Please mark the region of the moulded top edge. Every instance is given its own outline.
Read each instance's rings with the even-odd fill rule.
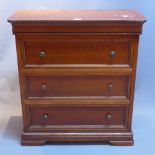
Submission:
[[[25,22],[23,23],[29,22],[33,23],[34,22],[46,23],[47,22],[67,22],[65,21],[74,22],[81,22],[79,23],[88,22],[129,22],[144,23],[146,20],[146,18],[135,10],[17,10],[13,15],[8,18],[8,21],[12,23],[20,23]]]

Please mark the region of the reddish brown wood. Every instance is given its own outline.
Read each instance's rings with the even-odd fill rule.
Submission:
[[[113,39],[106,37],[90,35],[88,36],[85,35],[81,36],[75,35],[67,36],[67,34],[60,36],[51,36],[51,38],[47,37],[41,36],[31,39],[24,41],[24,45],[23,49],[25,57],[22,59],[25,59],[26,66],[33,66],[38,65],[39,68],[42,64],[43,67],[47,66],[58,65],[71,64],[69,65],[78,64],[101,65],[105,64],[112,65],[124,65],[128,66],[130,61],[129,59],[130,57],[129,53],[131,46],[130,47],[130,42],[126,40],[126,38],[123,39],[119,41],[118,39],[114,38]],[[44,56],[40,56],[41,52],[44,52]],[[114,56],[112,56],[112,52],[116,52]],[[87,37],[91,38],[88,41]],[[46,39],[41,39],[44,37]]]
[[[14,34],[29,33],[43,33],[41,32],[50,33],[57,33],[55,32],[61,33],[65,33],[63,32],[70,33],[83,33],[87,32],[88,33],[90,32],[103,33],[124,34],[131,34],[135,35],[141,33],[142,31],[141,23],[137,22],[131,23],[114,23],[116,22],[104,23],[103,21],[103,24],[99,22],[96,21],[92,22],[77,22],[79,21],[73,22],[69,22],[65,21],[67,22],[52,22],[55,24],[51,25],[48,23],[40,23],[39,25],[36,23],[23,23],[13,24],[13,32]]]
[[[24,127],[22,137],[22,145],[41,145],[47,142],[108,142],[114,145],[133,145],[133,138],[131,126],[134,95],[134,86],[135,82],[139,35],[142,30],[142,24],[147,20],[137,12],[132,10],[98,10],[68,11],[64,10],[60,11],[56,10],[50,11],[29,11],[18,11],[7,20],[12,23],[13,28],[13,32],[16,36],[16,40],[18,63],[23,119],[23,123]],[[47,89],[43,91],[40,86],[44,84],[47,84]],[[115,51],[116,55],[111,58],[110,51]],[[109,91],[107,85],[113,84],[113,89]],[[40,57],[41,51],[45,52],[44,56]]]
[[[141,24],[145,22],[146,21],[145,17],[144,17],[136,11],[132,10],[75,10],[41,10],[20,10],[22,11],[18,11],[7,20],[12,23],[13,23],[13,31],[14,33],[37,32],[103,32],[107,33],[108,32],[113,33],[111,32],[128,33],[140,33],[141,31]]]
[[[118,132],[122,131],[126,132],[128,131],[127,126],[127,121],[128,106],[126,105],[121,105],[123,106],[117,105],[80,105],[76,106],[68,105],[57,105],[57,106],[49,104],[47,105],[39,105],[39,107],[36,103],[36,105],[30,105],[26,106],[27,111],[26,116],[27,114],[28,124],[24,131],[27,132],[38,132],[43,131],[55,133],[60,132],[64,132],[69,133],[73,131],[77,133],[86,132],[86,131],[99,133],[102,132]],[[108,115],[112,115],[110,119],[108,119]],[[45,119],[44,116],[48,116]]]
[[[126,112],[124,107],[110,106],[100,106],[94,107],[96,106],[76,107],[71,106],[69,107],[61,106],[57,107],[49,106],[37,106],[33,107],[30,107],[30,115],[31,125],[40,125],[44,127],[45,129],[46,125],[52,125],[50,126],[57,125],[76,125],[77,127],[81,125],[86,126],[88,125],[97,127],[97,125],[101,125],[104,126],[104,124],[106,129],[111,128],[111,126],[122,125],[124,126],[125,122],[125,116],[126,118],[125,112]],[[112,117],[109,121],[107,117],[108,114],[112,115]],[[44,115],[48,115],[48,119],[44,119]]]
[[[80,98],[84,97],[89,99],[90,98],[94,97],[95,98],[100,98],[105,97],[103,98],[108,98],[113,95],[113,98],[127,98],[128,96],[128,77],[124,76],[113,76],[113,77],[97,75],[95,76],[87,76],[85,75],[81,76],[77,75],[67,76],[68,75],[62,76],[48,76],[44,75],[46,76],[30,76],[26,77],[27,79],[27,97],[30,98],[36,98],[34,97],[42,98],[46,97],[47,98],[57,97],[58,99],[62,97],[76,97]],[[41,89],[42,85],[46,85],[46,90]],[[109,90],[109,85],[112,85],[112,90]]]
[[[77,142],[98,142],[103,143],[108,142],[114,145],[122,145],[120,146],[127,145],[133,145],[133,136],[131,132],[113,133],[114,132],[108,133],[104,132],[100,133],[91,132],[87,133],[66,133],[65,132],[59,133],[47,133],[45,132],[41,134],[36,132],[35,134],[31,133],[23,133],[22,135],[22,139],[24,139],[22,142],[23,145],[40,145],[44,144],[48,141],[61,143],[64,142],[70,142],[72,143],[76,141]]]
[[[38,22],[65,21],[74,21],[78,20],[91,21],[101,21],[108,22],[106,21],[112,22],[110,21],[118,22],[116,21],[123,22],[143,22],[146,20],[145,17],[138,13],[137,11],[133,10],[19,10],[9,18],[8,21],[15,23],[24,22],[34,22],[34,23]]]

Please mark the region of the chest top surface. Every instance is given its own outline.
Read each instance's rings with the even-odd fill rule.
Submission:
[[[123,33],[141,33],[142,24],[146,21],[145,17],[141,15],[141,14],[134,10],[18,10],[10,17],[9,17],[8,21],[12,23],[13,27],[13,32],[16,33],[29,32],[27,33],[40,32],[101,32],[106,33],[110,32]]]
[[[141,15],[141,14],[134,10],[17,10],[9,19],[9,21],[13,23],[16,22],[42,22],[61,21],[102,21],[106,22],[110,21],[117,22],[143,22],[145,21],[145,17]]]

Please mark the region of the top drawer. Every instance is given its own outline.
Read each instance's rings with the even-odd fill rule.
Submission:
[[[22,51],[24,62],[24,67],[112,67],[116,66],[123,67],[129,67],[131,63],[131,40],[122,37],[114,36],[108,37],[110,36],[96,35],[80,35],[63,34],[59,35],[41,36],[36,36],[23,39],[22,46]]]

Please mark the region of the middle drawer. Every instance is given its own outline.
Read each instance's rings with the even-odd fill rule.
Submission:
[[[28,75],[30,76],[26,76],[26,84],[27,82],[26,88],[27,92],[26,93],[26,97],[29,98],[109,98],[109,99],[113,98],[117,98],[124,99],[128,98],[129,84],[129,77],[127,76],[115,76],[95,75],[45,75],[41,76],[37,75]]]

